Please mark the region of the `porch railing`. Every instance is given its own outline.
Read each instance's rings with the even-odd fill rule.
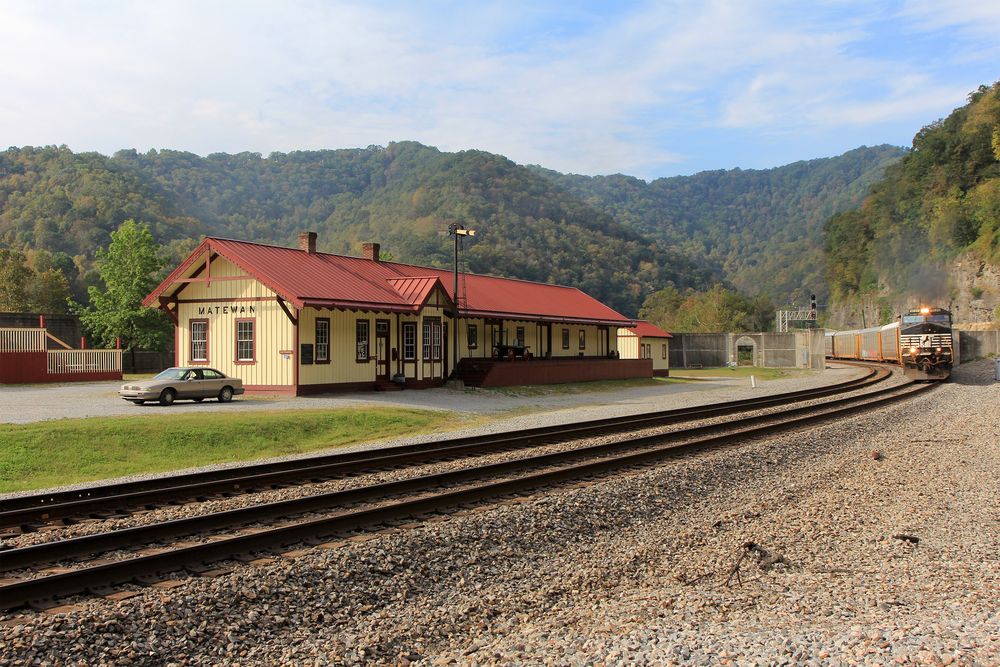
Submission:
[[[112,350],[48,350],[48,374],[96,373],[121,372],[122,366],[122,350]]]
[[[42,328],[0,328],[0,352],[40,352],[46,350],[45,334],[46,330]]]

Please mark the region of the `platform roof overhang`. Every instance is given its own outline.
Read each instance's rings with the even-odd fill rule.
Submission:
[[[548,316],[531,315],[527,316],[523,314],[459,309],[459,317],[526,321],[556,324],[613,326],[620,327],[629,324],[630,320],[611,320],[578,318],[570,319]]]

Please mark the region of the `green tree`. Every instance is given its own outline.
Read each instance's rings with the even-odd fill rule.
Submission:
[[[674,328],[677,315],[684,298],[678,290],[671,285],[646,296],[637,316],[641,319],[647,320],[669,331]]]
[[[75,305],[85,327],[102,345],[112,346],[119,337],[124,349],[164,349],[170,325],[165,315],[157,309],[142,307],[142,300],[156,286],[155,277],[162,265],[157,246],[147,225],[126,219],[117,230],[111,233],[111,243],[106,250],[97,250],[98,269],[105,288],[89,287],[90,306],[85,308]]]
[[[36,275],[30,286],[29,294],[32,311],[43,313],[68,313],[70,294],[70,285],[65,275],[59,269],[49,269]]]
[[[34,273],[26,264],[24,255],[17,251],[6,249],[0,249],[0,312],[27,312],[31,310],[28,289]]]
[[[678,328],[683,331],[700,332],[720,332],[744,330],[749,329],[750,315],[748,311],[746,300],[736,293],[726,289],[721,284],[717,284],[708,292],[694,293],[687,298],[681,307],[678,319]]]
[[[639,315],[670,331],[679,331],[697,333],[709,333],[769,330],[775,309],[769,299],[762,295],[749,298],[720,284],[716,284],[711,290],[700,292],[690,290],[683,295],[670,287],[647,296]]]

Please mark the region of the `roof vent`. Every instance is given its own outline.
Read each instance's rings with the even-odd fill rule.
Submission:
[[[368,260],[378,262],[380,261],[380,243],[366,242],[362,245],[363,251],[363,257]]]
[[[311,254],[316,254],[316,247],[317,233],[310,231],[308,232],[301,232],[299,235],[299,249]]]

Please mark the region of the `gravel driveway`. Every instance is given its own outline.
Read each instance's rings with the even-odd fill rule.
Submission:
[[[163,414],[299,409],[323,409],[374,404],[454,411],[475,414],[503,413],[512,410],[557,409],[581,405],[617,406],[623,412],[648,410],[671,403],[675,394],[733,389],[741,393],[749,388],[749,379],[722,379],[611,390],[535,395],[519,395],[489,390],[441,388],[395,392],[360,392],[304,397],[279,397],[239,396],[231,403],[181,401],[167,407],[151,404],[136,406],[119,398],[117,394],[122,382],[72,383],[53,385],[0,385],[0,423],[27,423],[52,419]],[[831,383],[858,372],[853,370],[829,371],[822,375],[795,372],[791,377],[760,383],[756,392],[761,394],[787,390],[790,385]]]

